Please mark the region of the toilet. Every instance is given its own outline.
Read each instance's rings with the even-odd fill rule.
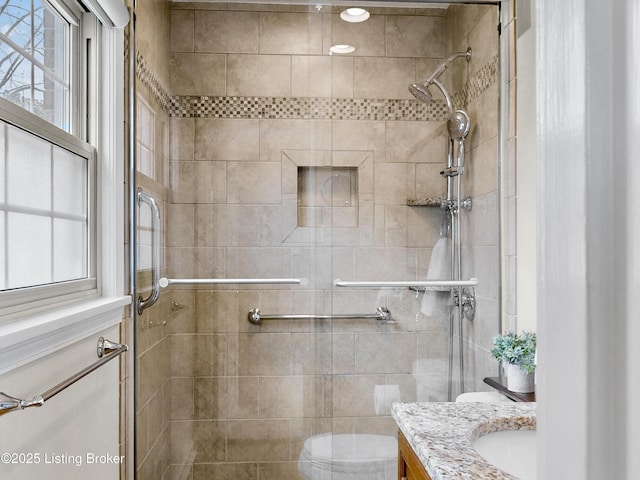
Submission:
[[[416,386],[416,402],[437,402],[446,401],[448,396],[448,382],[446,373],[448,366],[445,359],[432,359],[422,358],[413,362],[412,369],[412,375],[415,380]]]
[[[397,439],[393,436],[369,434],[336,434],[328,433],[311,437],[306,440],[298,461],[298,469],[305,480],[391,480],[397,478]]]
[[[397,476],[397,466],[398,444],[395,436],[358,433],[343,434],[325,433],[306,439],[298,461],[298,469],[305,480],[395,480]],[[445,363],[438,359],[421,359],[413,364],[413,375],[416,381],[417,393],[417,401],[443,401],[447,394],[446,376],[442,375],[438,369]],[[511,401],[496,391],[490,392],[467,392],[458,396],[455,402],[498,402]]]

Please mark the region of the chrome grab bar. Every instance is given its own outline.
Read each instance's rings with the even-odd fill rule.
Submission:
[[[284,284],[305,284],[304,279],[294,278],[229,278],[189,279],[171,279],[164,277],[159,280],[159,286],[165,288],[173,284],[178,284],[182,285],[193,284],[203,285],[212,284],[221,284],[225,285],[232,284]]]
[[[350,314],[328,315],[302,314],[283,314],[279,315],[275,314],[267,315],[261,314],[260,310],[256,308],[249,311],[248,316],[249,322],[256,325],[261,325],[264,320],[281,320],[308,319],[312,320],[339,319],[367,319],[371,318],[383,323],[392,323],[390,311],[384,307],[377,307],[374,314]]]
[[[478,279],[474,277],[467,280],[441,280],[415,281],[343,281],[337,278],[334,282],[334,285],[338,287],[350,287],[354,288],[358,287],[371,288],[413,288],[427,288],[431,287],[435,288],[448,287],[474,287],[478,285]]]
[[[34,397],[30,400],[20,399],[0,391],[0,416],[15,410],[22,410],[26,408],[43,406],[46,401],[53,397],[95,370],[117,357],[122,353],[128,350],[127,344],[118,344],[100,337],[98,341],[97,352],[100,359],[62,382],[41,394]]]
[[[137,314],[142,315],[143,311],[153,305],[158,299],[160,292],[160,288],[159,284],[160,278],[160,215],[159,208],[154,198],[145,192],[139,187],[137,191],[138,205],[145,203],[150,207],[152,215],[152,223],[151,227],[152,231],[152,291],[146,299],[141,296],[137,297]]]

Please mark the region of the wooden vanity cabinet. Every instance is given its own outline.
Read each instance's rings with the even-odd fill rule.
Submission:
[[[431,478],[423,465],[401,431],[398,429],[398,480],[431,480]]]

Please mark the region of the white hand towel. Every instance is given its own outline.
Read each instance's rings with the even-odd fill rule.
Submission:
[[[430,260],[427,276],[427,280],[446,280],[451,276],[450,265],[450,244],[447,237],[440,237],[433,248]],[[421,306],[421,312],[428,316],[443,315],[448,312],[448,303],[450,295],[448,291],[440,291],[427,289],[423,296]]]
[[[375,385],[374,390],[374,406],[376,415],[389,415],[391,409],[391,405],[401,401],[399,385]]]

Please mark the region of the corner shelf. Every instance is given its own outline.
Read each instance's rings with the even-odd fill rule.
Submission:
[[[441,207],[442,200],[441,197],[425,197],[427,198],[411,199],[407,199],[407,206],[418,206],[437,207]]]
[[[512,400],[518,402],[535,402],[536,400],[535,392],[531,393],[524,393],[514,392],[507,389],[502,382],[503,379],[500,377],[485,377],[483,380],[484,382]]]

